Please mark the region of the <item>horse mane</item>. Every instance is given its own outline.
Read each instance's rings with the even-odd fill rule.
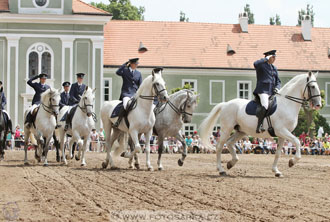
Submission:
[[[135,95],[136,98],[140,96],[141,95],[144,88],[149,84],[150,84],[151,81],[152,83],[152,77],[154,76],[150,75],[148,77],[143,80],[140,86]],[[155,78],[157,78],[156,76],[155,74]]]
[[[308,74],[300,74],[295,76],[291,79],[281,88],[280,92],[282,93],[286,93],[286,92],[291,90],[292,88],[296,87],[296,83],[302,80],[302,79],[306,79]]]
[[[48,89],[44,92],[41,94],[41,101],[45,101],[44,100],[48,95],[49,97],[49,95],[52,89],[52,93],[59,94],[59,92],[54,88],[50,88]]]
[[[174,93],[169,96],[171,99],[172,97],[174,101],[178,96],[179,96],[184,93],[185,94],[189,93],[190,95],[191,100],[192,102],[196,101],[197,103],[197,95],[194,94],[191,90],[187,89],[182,89]]]

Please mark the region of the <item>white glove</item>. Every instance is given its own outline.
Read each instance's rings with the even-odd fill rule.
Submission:
[[[279,89],[277,88],[276,89],[275,87],[274,92],[276,95],[279,91]]]
[[[267,57],[266,55],[266,59],[267,61],[274,55],[268,55]]]

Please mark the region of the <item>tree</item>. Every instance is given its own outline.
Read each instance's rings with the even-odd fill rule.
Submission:
[[[186,19],[186,16],[184,12],[180,11],[180,22],[189,22],[189,18],[187,17]]]
[[[254,15],[251,11],[250,9],[250,5],[249,4],[246,4],[245,8],[244,6],[244,12],[247,13],[248,17],[248,24],[254,24]]]
[[[299,12],[298,10],[298,22],[297,26],[301,26],[302,19],[304,15],[310,15],[311,17],[311,22],[313,27],[314,25],[314,18],[315,14],[313,10],[313,6],[309,4],[307,4],[306,11],[303,9],[302,8]]]
[[[270,25],[281,25],[280,17],[277,13],[275,17],[270,17]]]
[[[174,88],[170,90],[170,94],[174,94],[174,93],[179,91],[183,89],[188,89],[188,90],[192,88],[193,87],[189,84],[187,84],[182,87],[180,87]]]
[[[313,137],[318,129],[318,128],[322,126],[324,130],[325,133],[329,133],[330,135],[330,127],[325,118],[318,111],[311,109],[308,107],[304,107],[300,110],[298,118],[298,123],[296,128],[293,133],[297,136],[299,136],[303,131],[307,133],[310,138],[314,138]],[[322,103],[322,107],[324,107],[325,103],[325,99],[324,101],[325,95],[324,90],[322,90],[321,93]]]
[[[109,4],[91,2],[91,5],[106,11],[112,14],[113,16],[112,20],[144,20],[144,16],[145,8],[143,7],[137,7],[133,5],[132,5],[130,0],[109,0]]]

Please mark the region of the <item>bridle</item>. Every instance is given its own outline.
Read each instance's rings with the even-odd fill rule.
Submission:
[[[51,99],[53,98],[51,97],[49,98],[49,102],[50,106],[49,104],[48,106],[43,103],[41,103],[42,106],[44,110],[52,115],[56,116],[56,114],[54,110],[54,108],[59,107],[59,104],[54,104],[56,105],[52,104]]]
[[[156,98],[154,97],[158,97],[163,91],[166,91],[166,88],[161,89],[159,90],[157,85],[156,84],[158,83],[153,83],[153,88],[156,94],[156,96],[146,96],[140,95],[139,97],[142,99],[150,100],[154,100]]]
[[[79,105],[81,104],[79,103],[78,102],[78,107],[80,108],[82,112],[87,114],[87,107],[91,107],[91,109],[93,109],[93,105],[91,104],[86,104],[85,99],[83,99],[83,107]],[[97,122],[97,118],[95,113],[93,112],[91,113],[94,121]]]
[[[308,76],[306,85],[303,92],[303,93],[304,98],[303,99],[287,95],[283,96],[287,99],[300,104],[306,106],[307,106],[309,101],[314,98],[317,97],[321,96],[320,94],[314,95],[312,95],[310,87],[310,83],[316,82],[318,81],[314,80],[309,81],[309,77]],[[308,94],[308,98],[306,99],[305,95],[306,91],[307,89]],[[277,93],[275,93],[279,95],[281,94]]]

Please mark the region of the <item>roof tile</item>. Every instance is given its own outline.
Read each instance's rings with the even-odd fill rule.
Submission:
[[[95,7],[80,0],[73,0],[72,5],[73,14],[74,13],[88,13],[105,14],[111,14],[101,9]]]

